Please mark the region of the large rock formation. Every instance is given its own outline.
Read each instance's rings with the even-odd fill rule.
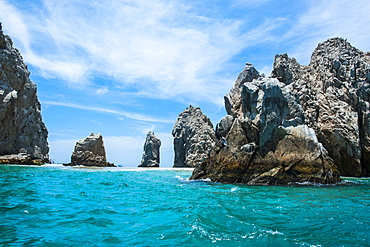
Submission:
[[[317,139],[314,130],[303,124],[304,120],[303,111],[297,100],[283,84],[274,78],[258,78],[244,84],[240,92],[240,102],[238,111],[231,111],[235,117],[229,115],[223,118],[217,126],[216,131],[219,141],[207,160],[193,172],[192,179],[209,178],[214,182],[256,184],[267,185],[286,184],[293,182],[305,182],[334,183],[339,181],[339,174],[331,158],[327,155],[327,151]],[[249,63],[246,69],[250,69]],[[224,98],[230,98],[229,94]]]
[[[174,148],[175,158],[173,167],[195,167],[204,161],[208,156],[209,152],[213,149],[216,139],[212,123],[209,118],[204,115],[199,107],[195,108],[190,106],[180,114],[176,122],[172,131],[172,135],[174,136]]]
[[[343,176],[370,176],[370,127],[369,123],[370,117],[370,53],[363,52],[355,48],[342,38],[332,38],[320,44],[313,52],[309,66],[302,66],[285,54],[276,56],[272,76],[277,78],[289,88],[299,99],[305,115],[305,123],[314,129],[319,140],[327,150]]]
[[[247,63],[245,70],[240,74],[234,86],[225,98],[225,106],[228,116],[224,117],[216,127],[216,135],[219,141],[206,161],[193,171],[192,179],[209,178],[213,181],[226,182],[238,182],[250,184],[286,184],[290,182],[307,182],[334,183],[339,181],[339,174],[347,176],[368,176],[370,171],[370,86],[370,54],[358,50],[350,45],[345,39],[334,38],[318,45],[312,56],[310,65],[302,66],[285,54],[276,56],[271,78],[259,77],[259,74],[251,64]]]
[[[138,167],[159,167],[160,159],[160,149],[161,143],[160,139],[155,136],[154,133],[149,131],[147,135],[146,140],[144,144],[144,151],[141,162]]]
[[[36,85],[30,81],[29,77],[30,73],[27,68],[19,51],[13,47],[12,40],[0,30],[0,156],[0,163],[32,164],[36,163],[41,164],[48,161],[49,155],[48,156],[49,149],[47,141],[48,132],[42,120],[40,109],[41,107],[36,94]]]
[[[74,151],[71,157],[71,163],[63,165],[79,166],[77,165],[86,166],[114,166],[114,164],[106,162],[106,154],[104,145],[103,138],[99,133],[97,134],[92,133],[92,134],[84,139],[79,140],[76,144]]]

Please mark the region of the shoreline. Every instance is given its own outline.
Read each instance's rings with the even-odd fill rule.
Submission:
[[[184,168],[178,167],[125,167],[121,166],[107,167],[87,166],[65,166],[62,164],[53,164],[33,165],[13,164],[1,164],[4,165],[12,166],[33,167],[57,167],[75,169],[83,169],[104,170],[111,170],[132,171],[136,170],[141,171],[153,171],[161,170],[163,171],[168,170],[175,171],[173,170],[184,171],[192,171],[196,168],[182,167]]]

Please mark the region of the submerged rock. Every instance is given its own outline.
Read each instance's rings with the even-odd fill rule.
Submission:
[[[19,51],[14,47],[11,39],[0,30],[0,126],[0,163],[25,164],[41,164],[49,161],[49,149],[47,141],[48,132],[42,120],[40,111],[41,107],[36,94],[36,85],[29,80],[30,73],[27,68]]]
[[[103,138],[99,133],[97,134],[92,133],[92,134],[84,139],[80,140],[76,143],[74,151],[71,157],[71,163],[63,165],[77,166],[79,165],[86,166],[113,166],[115,165],[106,161],[106,154],[104,145]]]
[[[207,158],[209,153],[213,148],[216,140],[215,133],[213,126],[209,118],[204,115],[199,107],[195,108],[190,106],[180,114],[176,122],[172,131],[172,134],[174,138],[174,148],[175,158],[173,167],[195,167],[201,163]]]
[[[259,77],[259,73],[248,62],[245,69],[239,76],[234,86],[225,97],[225,107],[228,115],[222,119],[216,128],[217,143],[206,160],[194,170],[191,179],[209,178],[213,181],[230,183],[263,184],[287,184],[291,182],[306,182],[335,183],[340,181],[339,174],[346,176],[370,176],[370,170],[370,54],[360,51],[341,38],[334,38],[320,44],[313,52],[309,66],[302,66],[293,58],[289,58],[287,54],[276,55],[271,78]]]
[[[144,144],[144,151],[141,162],[138,167],[159,167],[160,159],[160,149],[161,143],[160,139],[155,136],[153,132],[149,132],[147,135],[146,140]]]

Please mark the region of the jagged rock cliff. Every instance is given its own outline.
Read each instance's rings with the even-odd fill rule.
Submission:
[[[369,123],[370,117],[370,53],[362,52],[354,47],[343,38],[332,38],[320,44],[314,51],[309,66],[302,66],[294,59],[290,58],[285,54],[276,56],[272,76],[277,78],[299,98],[305,117],[305,123],[314,129],[320,142],[322,142],[343,176],[370,176],[370,127]]]
[[[71,163],[65,165],[78,166],[76,165],[91,166],[114,166],[114,164],[106,162],[106,154],[104,145],[103,138],[99,133],[97,134],[92,133],[92,134],[84,139],[79,140],[76,144],[73,152],[71,158]]]
[[[155,136],[154,133],[149,131],[147,135],[146,140],[144,144],[144,150],[141,162],[138,167],[159,167],[160,161],[160,149],[161,143],[160,139]]]
[[[49,149],[47,141],[48,132],[42,120],[40,109],[41,107],[36,94],[36,85],[30,81],[29,77],[30,73],[27,68],[19,51],[13,47],[12,40],[0,30],[0,156],[0,163],[15,163],[28,164],[48,162],[48,155]]]
[[[216,125],[216,134],[218,141],[207,160],[194,170],[191,179],[209,178],[213,181],[233,183],[238,182],[250,184],[286,184],[290,182],[307,182],[334,183],[340,180],[338,171],[344,176],[368,176],[370,169],[370,128],[369,124],[370,114],[369,110],[370,88],[370,54],[360,51],[341,38],[333,38],[318,45],[312,55],[310,65],[302,66],[285,54],[276,56],[272,76],[268,78],[261,77],[252,65],[248,63],[228,95],[225,96],[225,107],[228,115]]]
[[[208,156],[209,152],[213,149],[216,139],[212,123],[209,118],[204,115],[199,107],[195,108],[190,106],[180,114],[176,122],[172,131],[172,134],[174,138],[174,148],[175,158],[173,167],[195,167],[204,161]]]

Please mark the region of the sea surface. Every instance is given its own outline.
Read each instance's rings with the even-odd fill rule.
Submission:
[[[370,246],[370,179],[359,179],[345,178],[344,184],[333,186],[324,186],[308,184],[301,186],[255,186],[219,184],[206,181],[187,181],[192,172],[188,170],[131,169],[119,168],[87,169],[57,166],[37,167],[2,165],[0,169],[0,246],[234,246]]]

